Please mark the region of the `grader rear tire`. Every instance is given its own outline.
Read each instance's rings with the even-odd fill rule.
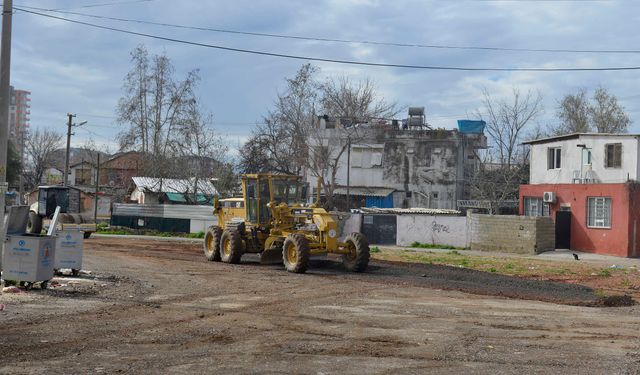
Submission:
[[[34,234],[40,234],[42,230],[43,221],[42,217],[41,217],[34,212],[30,210],[28,217],[27,228],[27,233]]]
[[[236,264],[240,262],[241,257],[243,253],[243,246],[241,237],[239,232],[236,229],[228,228],[222,232],[221,239],[220,254],[222,262]]]
[[[307,270],[309,262],[309,247],[307,239],[303,235],[295,234],[291,234],[285,240],[283,246],[283,259],[285,267],[289,272],[296,273],[303,273]]]
[[[348,271],[355,272],[361,272],[365,271],[368,265],[370,257],[369,245],[365,237],[360,233],[351,233],[345,238],[346,248],[349,250],[349,254],[343,254],[343,265]]]
[[[209,261],[221,261],[220,246],[222,233],[222,229],[218,226],[211,226],[207,228],[207,230],[204,239],[204,244],[203,248],[205,256]]]

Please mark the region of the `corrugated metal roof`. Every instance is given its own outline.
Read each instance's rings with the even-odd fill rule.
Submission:
[[[385,214],[391,214],[406,215],[410,214],[431,215],[460,215],[461,211],[450,209],[443,209],[421,208],[409,208],[405,209],[399,208],[363,208],[359,209],[364,213]]]
[[[132,177],[132,179],[137,188],[143,191],[158,193],[193,193],[195,178],[185,179],[174,179],[145,177]],[[218,195],[217,191],[210,181],[199,179],[197,185],[198,192],[207,195]]]
[[[396,190],[392,188],[374,187],[349,187],[349,194],[353,196],[365,196],[386,197]],[[336,187],[333,192],[334,195],[347,195],[347,187]]]

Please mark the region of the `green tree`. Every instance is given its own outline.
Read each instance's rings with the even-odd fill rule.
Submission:
[[[19,178],[22,173],[22,169],[21,160],[20,154],[13,143],[12,141],[8,142],[7,167],[7,181],[10,186],[17,186],[19,183]]]

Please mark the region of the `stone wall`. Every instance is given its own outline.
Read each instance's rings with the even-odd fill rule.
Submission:
[[[467,216],[446,216],[442,215],[438,216],[426,215],[399,215],[397,218],[397,246],[408,246],[415,242],[442,245],[447,245],[465,248],[469,245],[468,239],[467,220]]]
[[[533,254],[555,250],[555,225],[550,217],[536,217],[501,215],[484,215],[474,214],[469,216],[468,227],[470,242],[469,247],[473,250],[495,251]]]

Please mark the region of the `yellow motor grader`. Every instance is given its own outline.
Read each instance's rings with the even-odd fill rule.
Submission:
[[[283,262],[288,272],[303,273],[307,270],[310,257],[324,255],[330,253],[341,254],[345,268],[350,271],[361,272],[365,270],[369,261],[369,246],[364,236],[360,233],[352,233],[346,236],[343,242],[338,241],[338,226],[332,216],[316,204],[308,206],[301,204],[305,196],[302,182],[300,176],[270,174],[249,174],[242,177],[243,198],[216,199],[214,203],[214,212],[218,217],[219,225],[209,227],[205,235],[204,252],[208,260],[230,263],[239,263],[243,253],[259,253],[261,263]]]

